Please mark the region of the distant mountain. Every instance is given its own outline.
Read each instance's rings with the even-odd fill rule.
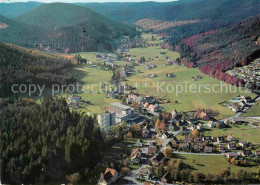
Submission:
[[[99,13],[112,19],[131,24],[137,23],[138,24],[143,20],[160,20],[164,22],[152,26],[162,25],[165,29],[153,29],[157,32],[170,37],[168,39],[170,44],[170,48],[179,42],[183,38],[191,36],[195,34],[202,33],[207,31],[219,29],[231,24],[236,23],[242,20],[259,14],[260,6],[260,0],[183,0],[163,3],[152,2],[134,3],[92,3],[78,4],[87,7]],[[183,21],[187,23],[192,20],[198,20],[198,23],[186,24],[175,26],[176,21]],[[145,30],[148,23],[143,23]]]
[[[19,16],[28,12],[32,10],[42,4],[43,3],[35,2],[20,2],[16,3],[0,3],[0,15],[2,15],[9,18],[13,18]]]
[[[259,13],[260,5],[259,0],[216,0],[182,0],[180,1],[169,2],[163,3],[153,2],[131,3],[78,3],[78,5],[84,6],[89,8],[95,11],[112,19],[120,21],[129,23],[133,23],[144,18],[160,20],[177,21],[183,21],[191,19],[207,19],[213,21],[219,20],[226,22],[232,22],[243,19],[248,17],[253,16]]]
[[[94,21],[102,23],[113,23],[113,21],[111,21],[104,17],[98,14],[90,9],[83,7],[70,4],[62,3],[53,3],[49,4],[44,4],[27,13],[16,18],[14,18],[18,21],[23,22],[27,24],[36,25],[42,27],[46,29],[56,29],[62,27],[77,25],[83,23],[88,23],[88,21]]]
[[[96,51],[104,50],[111,51],[115,46],[116,40],[123,35],[134,36],[138,33],[134,27],[111,20],[87,8],[70,4],[60,3],[52,3],[50,4],[44,4],[25,14],[18,17],[13,20],[2,17],[3,21],[0,21],[10,25],[8,28],[0,30],[0,34],[4,36],[0,38],[0,41],[8,42],[24,46],[31,47],[35,46],[42,49],[53,51],[65,52]],[[23,32],[23,28],[28,26],[25,30]],[[19,36],[23,34],[23,38]]]

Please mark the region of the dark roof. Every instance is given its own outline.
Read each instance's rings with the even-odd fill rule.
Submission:
[[[161,152],[160,151],[156,157],[157,161],[159,162],[160,161],[165,157],[163,153]]]
[[[113,178],[113,176],[110,171],[104,174],[104,179],[107,183],[108,182]]]

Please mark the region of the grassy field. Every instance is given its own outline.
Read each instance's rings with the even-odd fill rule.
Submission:
[[[218,115],[216,118],[221,118],[228,117],[235,114],[231,110],[218,104],[239,95],[251,96],[254,99],[254,94],[234,92],[226,92],[226,87],[222,88],[219,86],[223,85],[220,81],[200,73],[199,69],[195,68],[188,68],[181,66],[172,65],[172,66],[164,65],[167,63],[166,56],[173,59],[180,57],[179,53],[163,49],[159,46],[152,46],[154,47],[140,48],[134,48],[129,50],[129,54],[134,55],[133,59],[138,60],[144,56],[147,62],[135,67],[136,71],[140,70],[141,72],[134,75],[126,79],[128,84],[134,86],[138,85],[136,92],[145,96],[152,95],[158,98],[170,99],[170,103],[160,105],[167,111],[170,112],[175,108],[178,112],[183,111],[192,111],[201,108],[210,108],[215,111]],[[86,65],[78,65],[73,68],[72,73],[80,84],[92,86],[95,84],[99,84],[103,87],[105,83],[110,81],[112,75],[111,71],[100,70],[99,67],[95,68],[92,68]],[[80,104],[79,110],[85,112],[97,113],[98,114],[103,112],[108,107],[109,103],[119,101],[114,99],[107,99],[105,93],[95,93],[83,93],[79,94],[83,100]],[[154,40],[151,40],[152,34],[145,34],[142,36],[147,42],[158,43],[162,42],[159,36],[153,34]],[[90,61],[98,62],[95,52],[84,52],[80,55]],[[150,70],[145,69],[147,64],[156,64],[157,68]],[[220,93],[208,92],[206,90],[206,86],[208,85],[216,91]],[[193,81],[191,78],[199,74],[203,78],[197,81]],[[174,78],[170,78],[166,77],[166,73],[173,73],[177,76]],[[159,76],[155,78],[149,78],[147,74],[155,73]],[[252,108],[252,114],[257,114],[258,105]],[[130,63],[123,61],[118,61],[117,64],[122,66]],[[68,93],[64,93],[56,95],[62,97],[67,97]],[[160,51],[167,53],[163,55],[159,55]],[[95,86],[92,90],[95,91],[99,87]],[[154,60],[148,61],[148,58],[154,58]],[[90,90],[88,86],[85,90]],[[188,89],[192,87],[192,91]],[[196,88],[194,92],[194,87]]]
[[[259,117],[260,115],[260,103],[259,102],[255,104],[248,110],[243,114],[241,115],[244,117]]]
[[[252,128],[252,126],[248,125],[234,125],[236,126],[232,126],[232,128],[216,129],[212,129],[209,131],[204,132],[204,135],[209,135],[215,137],[222,136],[233,135],[236,139],[250,142],[255,143],[260,143],[260,137],[259,139],[260,129],[258,128]]]
[[[74,68],[73,67],[72,73],[73,75],[82,86],[82,93],[78,94],[73,94],[81,96],[82,100],[83,101],[79,103],[79,108],[75,110],[78,110],[82,112],[89,112],[92,114],[97,113],[95,114],[100,114],[104,112],[104,111],[108,109],[110,103],[121,101],[119,100],[109,98],[106,98],[106,88],[108,88],[110,84],[110,80],[112,75],[112,71],[107,71],[101,70],[98,68],[91,68],[85,65],[79,65]],[[68,93],[57,94],[58,97],[68,97]],[[100,90],[100,86],[102,91],[98,92]]]
[[[234,114],[231,110],[218,104],[224,101],[231,99],[238,95],[242,95],[254,97],[256,96],[254,94],[234,92],[235,87],[231,87],[232,93],[229,89],[229,86],[219,81],[218,80],[202,74],[197,68],[187,68],[183,66],[175,66],[177,65],[168,66],[164,65],[168,62],[163,58],[166,56],[176,59],[179,55],[178,53],[165,50],[162,51],[166,51],[166,55],[157,57],[158,59],[151,61],[147,62],[143,65],[136,67],[136,70],[143,72],[127,78],[129,84],[134,85],[138,82],[137,92],[144,95],[151,95],[162,98],[163,97],[171,100],[171,103],[162,105],[166,111],[172,111],[172,109],[176,109],[178,111],[190,111],[195,110],[198,108],[210,108],[218,113],[220,115],[216,118],[222,118],[230,116]],[[157,47],[152,47],[150,48],[141,48],[131,49],[130,52],[138,57],[143,56],[149,56],[151,57],[158,53],[163,50]],[[157,68],[150,70],[146,70],[146,64],[156,64]],[[204,77],[196,82],[191,79],[198,74]],[[170,78],[166,77],[166,73],[173,73],[177,76],[174,78]],[[152,73],[155,73],[159,76],[155,78],[149,78],[148,75]],[[210,90],[214,88],[215,92],[210,92],[207,90],[207,86],[210,87]],[[157,87],[162,87],[159,91]],[[196,88],[194,90],[190,88]],[[176,100],[179,103],[175,103]],[[146,86],[148,83],[148,87]]]
[[[183,159],[184,163],[188,164],[197,171],[201,172],[205,174],[210,173],[216,173],[220,171],[225,168],[230,167],[231,173],[234,172],[236,172],[242,169],[243,170],[250,172],[258,172],[259,168],[259,166],[247,167],[241,167],[230,164],[227,162],[224,156],[209,156],[191,155],[187,155],[181,154],[183,155],[177,155]],[[195,160],[195,163],[192,161]]]

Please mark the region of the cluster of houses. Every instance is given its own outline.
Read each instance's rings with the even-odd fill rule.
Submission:
[[[112,67],[115,67],[115,63],[113,62],[119,61],[118,57],[114,54],[98,53],[97,52],[96,57],[99,61],[105,65],[108,65]]]
[[[245,107],[247,103],[251,101],[251,98],[250,97],[238,96],[236,97],[235,97],[227,102],[226,101],[226,106],[232,110],[232,111],[237,112],[241,111]]]
[[[131,161],[134,165],[144,164],[148,164],[149,160],[149,156],[153,155],[157,152],[158,148],[155,142],[150,142],[146,144],[145,144],[140,140],[139,139],[135,145],[138,148],[134,148],[131,153],[130,157]]]
[[[122,69],[122,77],[124,78],[129,76],[135,73],[134,67],[132,66],[124,66]]]
[[[136,103],[144,112],[148,112],[147,111],[153,114],[154,113],[158,112],[160,109],[159,105],[157,104],[156,103],[156,98],[155,98],[152,96],[146,96],[144,97],[140,95],[136,94],[132,92],[131,92],[127,95],[126,102],[128,104]],[[156,113],[155,115],[157,115]]]
[[[260,90],[260,60],[257,60],[252,63],[246,66],[241,67],[237,67],[232,70],[226,72],[231,75],[239,78],[244,80],[246,84],[245,87],[249,89],[251,89]]]
[[[165,146],[170,148],[174,151],[192,152],[195,153],[225,153],[226,157],[229,158],[233,158],[234,156],[238,159],[242,159],[246,157],[254,157],[252,156],[260,157],[260,152],[258,151],[252,152],[250,148],[252,144],[241,140],[237,141],[236,140],[232,135],[229,135],[225,137],[224,136],[216,137],[207,136],[197,137],[186,137],[182,140],[179,140],[175,137]]]
[[[122,85],[121,83],[117,83],[114,88],[112,86],[109,91],[108,90],[106,95],[107,99],[109,97],[114,99],[118,99],[123,96],[126,92],[128,90],[133,90],[134,88],[134,87],[130,85],[127,83],[126,83]]]

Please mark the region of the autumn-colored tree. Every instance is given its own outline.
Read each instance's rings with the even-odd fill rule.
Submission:
[[[66,177],[67,180],[72,184],[79,182],[81,177],[79,173],[76,173],[72,174]]]
[[[199,136],[199,130],[198,129],[194,129],[192,132],[192,137],[194,138]]]
[[[235,165],[236,163],[236,159],[234,158],[231,159],[231,164]]]
[[[175,159],[171,158],[169,162],[168,163],[168,168],[169,170],[174,168],[175,163]]]
[[[179,120],[176,124],[176,125],[179,129],[180,126],[180,124]]]
[[[166,149],[165,147],[163,154],[164,152],[165,157],[170,158],[172,154],[172,149],[167,147]]]
[[[129,174],[130,172],[129,168],[125,167],[122,167],[121,170],[122,175],[124,175],[124,176]]]
[[[160,130],[160,120],[158,118],[155,124],[155,128],[158,133]]]
[[[160,124],[160,131],[165,132],[166,128],[166,125],[163,119]]]

